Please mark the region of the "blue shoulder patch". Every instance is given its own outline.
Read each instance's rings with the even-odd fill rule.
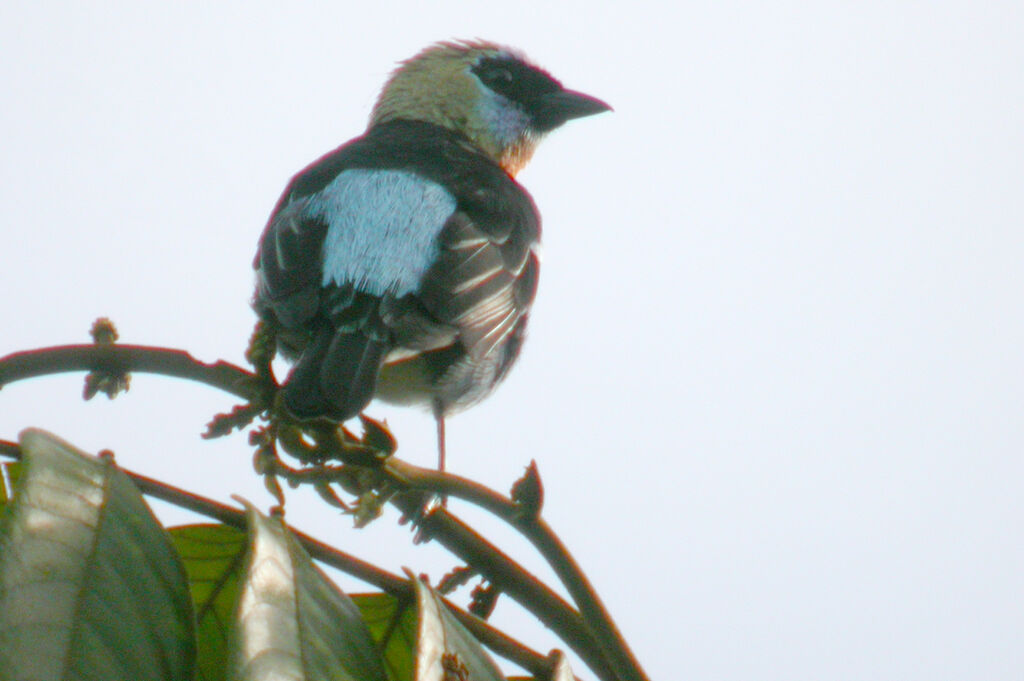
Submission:
[[[323,245],[323,285],[353,283],[358,289],[374,295],[390,294],[399,296],[415,291],[439,252],[437,237],[456,208],[456,200],[443,186],[410,172],[399,170],[350,169],[342,172],[328,185],[307,199],[303,212],[309,217],[322,218],[329,227]]]

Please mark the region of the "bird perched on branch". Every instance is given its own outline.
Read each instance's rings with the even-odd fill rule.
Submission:
[[[401,64],[390,77],[377,100],[366,132],[311,164],[292,179],[274,209],[261,238],[255,261],[256,277],[255,310],[277,335],[278,346],[295,363],[283,387],[283,405],[298,419],[328,418],[339,422],[355,416],[375,397],[395,404],[426,404],[437,418],[440,464],[443,469],[445,416],[482,400],[505,376],[520,351],[538,279],[539,214],[529,194],[514,179],[544,135],[569,120],[610,110],[603,101],[571,90],[513,50],[485,41],[437,43]]]

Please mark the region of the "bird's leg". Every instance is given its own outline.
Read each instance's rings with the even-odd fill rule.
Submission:
[[[446,461],[445,426],[444,406],[439,401],[435,401],[433,405],[433,409],[436,425],[437,442],[438,452],[438,470],[444,473]]]
[[[438,453],[438,470],[444,473],[446,461],[445,422],[444,407],[440,400],[435,400],[433,404],[433,412],[435,417]],[[441,507],[447,507],[447,496],[442,494],[434,499],[433,503],[428,503],[426,510],[439,501]]]

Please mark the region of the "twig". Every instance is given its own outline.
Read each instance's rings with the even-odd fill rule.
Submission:
[[[647,677],[593,586],[571,554],[548,524],[537,514],[524,514],[518,505],[506,497],[470,479],[432,469],[422,468],[391,457],[384,466],[394,479],[412,488],[431,491],[439,495],[459,498],[479,506],[513,526],[531,541],[555,572],[579,608],[584,624],[606,655],[608,664],[622,681],[646,681]]]
[[[146,372],[192,380],[215,387],[243,398],[249,399],[247,384],[256,378],[253,374],[235,365],[222,361],[211,364],[201,362],[184,351],[152,346],[87,344],[50,347],[15,353],[0,358],[0,388],[16,381],[39,376],[78,371],[103,371],[111,373]]]
[[[425,536],[438,541],[447,549],[476,570],[535,616],[570,646],[601,679],[615,679],[619,678],[605,661],[600,646],[587,629],[578,611],[532,574],[446,509],[439,507],[419,518],[418,525]],[[408,517],[420,516],[430,495],[422,492],[409,492],[393,496],[390,501]]]
[[[78,371],[105,371],[111,373],[146,372],[194,380],[247,399],[256,375],[222,360],[211,365],[200,361],[183,351],[150,346],[92,344],[57,346],[10,354],[0,359],[0,388],[15,381],[45,375]],[[489,580],[500,585],[505,592],[554,631],[603,679],[629,680],[609,671],[600,647],[587,629],[580,614],[541,582],[460,521],[446,513],[435,513],[425,528],[445,546],[464,559],[475,557],[484,563],[480,571]],[[419,505],[406,505],[402,511],[411,516],[419,512]]]

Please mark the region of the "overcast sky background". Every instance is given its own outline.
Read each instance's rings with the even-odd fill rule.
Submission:
[[[719,680],[786,679],[1018,679],[1024,677],[1024,386],[1024,20],[1020,2],[544,3],[14,2],[0,4],[0,228],[3,238],[0,353],[85,340],[94,317],[111,316],[126,342],[185,348],[201,359],[240,362],[252,326],[250,261],[266,217],[293,172],[362,131],[379,87],[395,63],[438,39],[479,36],[520,47],[566,84],[609,101],[616,112],[571,123],[547,139],[521,177],[545,216],[544,260],[529,341],[517,369],[489,401],[449,422],[449,467],[503,491],[535,457],[547,488],[545,515],[587,569],[653,679]],[[197,438],[211,414],[231,408],[234,398],[202,386],[139,374],[126,397],[80,402],[80,374],[11,385],[0,392],[0,437],[13,438],[26,425],[47,428],[85,449],[113,448],[121,465],[225,501],[238,492],[265,507],[272,501],[251,471],[245,435],[209,442]],[[360,532],[308,494],[294,494],[287,518],[300,528],[397,571],[405,564],[438,578],[454,563],[436,546],[414,547],[392,516]],[[434,461],[433,426],[428,414],[373,404],[368,413],[387,418],[400,442],[399,455],[426,466]],[[555,641],[504,600],[495,621],[545,652]],[[530,567],[541,568],[526,546],[501,540]]]

